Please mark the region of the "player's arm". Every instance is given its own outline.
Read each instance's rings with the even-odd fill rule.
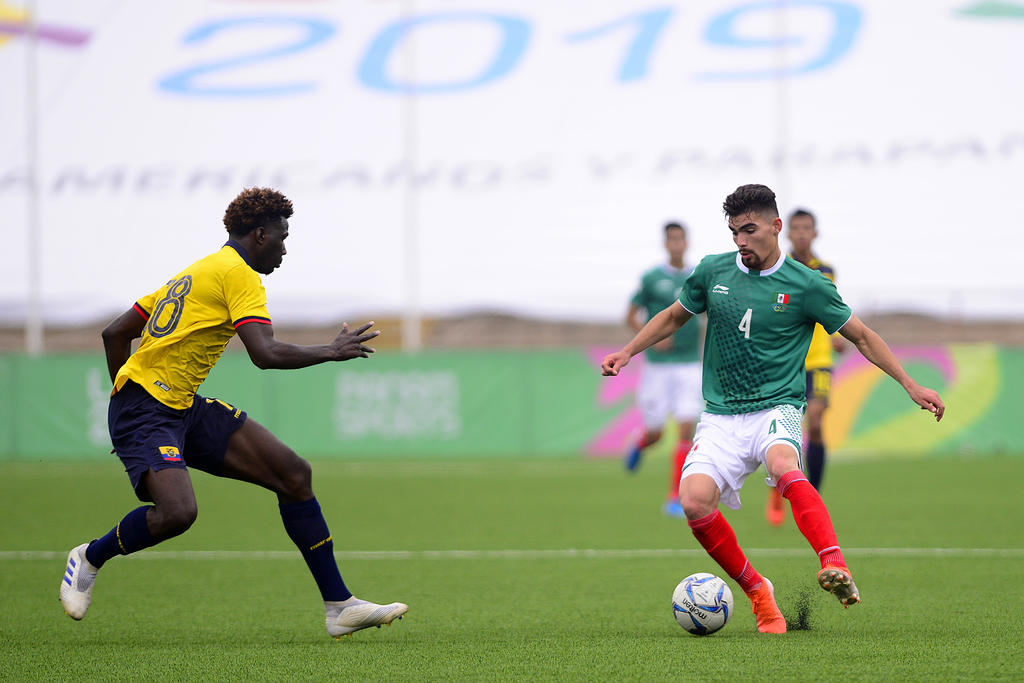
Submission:
[[[846,344],[840,331],[839,331],[829,336],[832,349],[836,354],[843,353],[846,349]],[[836,274],[834,269],[830,267],[828,272],[822,271],[834,284],[836,281]]]
[[[646,311],[644,307],[635,304],[631,304],[627,313],[627,325],[636,333],[642,329],[645,323]],[[654,348],[667,353],[673,349],[673,338],[670,336],[654,344]]]
[[[346,322],[343,326],[342,330],[330,344],[322,345],[298,345],[279,341],[275,339],[272,325],[259,322],[249,322],[238,326],[237,332],[245,347],[253,364],[262,369],[297,369],[332,361],[343,361],[360,357],[365,358],[375,350],[363,344],[379,335],[380,331],[366,332],[374,324],[371,320],[351,333]]]
[[[685,309],[680,302],[676,301],[672,305],[658,313],[647,322],[627,345],[619,351],[605,357],[602,362],[602,374],[616,376],[620,369],[626,365],[633,356],[645,350],[654,344],[673,334],[692,317],[692,313]]]
[[[646,312],[644,308],[634,303],[630,303],[626,316],[626,324],[635,333],[639,332],[642,328],[644,324],[643,315]]]
[[[912,379],[898,361],[884,340],[875,332],[867,326],[855,315],[851,315],[850,320],[839,329],[840,334],[852,343],[864,357],[894,379],[905,389],[912,400],[924,409],[928,410],[935,415],[937,421],[942,419],[945,407],[936,391],[922,386]]]
[[[146,324],[147,320],[136,306],[119,316],[104,328],[101,334],[109,373],[113,383],[119,370],[127,361],[131,353],[131,344],[133,340],[141,336]]]
[[[830,340],[834,353],[843,353],[846,349],[846,343],[843,338],[841,333],[838,332],[830,336]]]

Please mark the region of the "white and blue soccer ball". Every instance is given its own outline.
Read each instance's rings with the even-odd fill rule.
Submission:
[[[676,587],[673,593],[673,614],[678,624],[690,633],[697,635],[709,635],[721,629],[728,621],[734,609],[734,602],[731,590],[725,581],[717,576],[709,573],[695,573],[682,580]]]

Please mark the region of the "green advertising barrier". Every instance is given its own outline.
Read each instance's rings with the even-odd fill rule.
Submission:
[[[601,378],[597,367],[608,348],[576,350],[379,353],[370,358],[291,371],[260,371],[252,365],[245,353],[226,353],[199,391],[242,408],[304,457],[357,459],[366,457],[439,458],[556,457],[570,455],[620,456],[642,425],[633,400],[644,362],[638,357],[616,378]],[[880,453],[933,454],[1024,453],[1024,421],[1014,388],[1024,385],[1024,349],[979,344],[924,347],[894,347],[895,354],[917,380],[940,391],[949,410],[938,425],[911,402],[901,388],[853,351],[842,356],[834,371],[832,403],[825,420],[826,439],[836,457],[855,457]],[[98,354],[59,354],[36,358],[15,354],[0,357],[0,460],[52,460],[109,457],[106,412],[110,384],[103,357]]]
[[[241,408],[305,457],[449,457],[554,456],[582,452],[589,440],[613,414],[614,406],[601,408],[592,400],[602,379],[582,351],[520,352],[435,352],[418,354],[378,353],[370,358],[291,371],[262,371],[253,366],[245,353],[226,353],[199,390],[204,396],[217,398]],[[110,446],[106,425],[106,409],[110,386],[104,359],[98,355],[68,355],[31,358],[20,355],[0,356],[3,420],[0,430],[0,457],[7,459],[73,459],[109,454]]]

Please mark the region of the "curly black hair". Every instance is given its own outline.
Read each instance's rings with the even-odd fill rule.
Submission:
[[[731,218],[750,213],[756,213],[772,219],[777,218],[779,214],[777,206],[775,193],[765,185],[755,184],[747,184],[739,187],[724,200],[723,207],[724,214]]]
[[[223,221],[226,229],[231,236],[243,237],[256,228],[283,218],[287,219],[293,215],[293,207],[291,201],[278,191],[270,188],[251,187],[244,190],[227,206]]]

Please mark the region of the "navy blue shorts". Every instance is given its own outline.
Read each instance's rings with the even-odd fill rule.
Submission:
[[[142,481],[143,475],[150,469],[156,471],[168,468],[194,468],[220,477],[228,442],[232,434],[244,424],[247,416],[245,412],[219,400],[195,395],[192,407],[185,409],[174,409],[163,404],[134,382],[128,381],[110,400],[108,410],[108,426],[114,449],[123,464],[138,498],[143,501],[152,501]]]
[[[821,368],[807,371],[806,372],[806,399],[809,401],[813,399],[817,399],[822,400],[828,403],[831,390],[831,386],[832,368]]]

